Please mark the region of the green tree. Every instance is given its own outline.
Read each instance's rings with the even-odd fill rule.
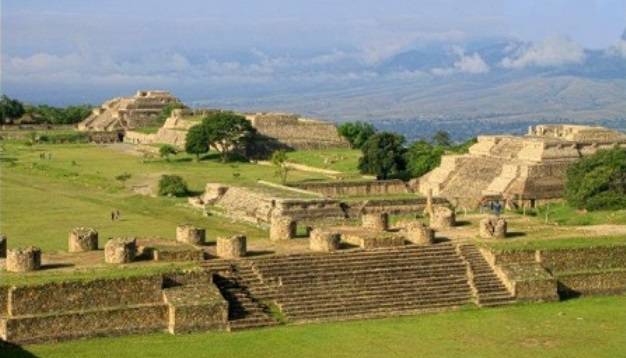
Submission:
[[[188,190],[186,182],[179,176],[175,175],[162,175],[159,181],[158,186],[158,191],[159,195],[164,196],[174,196],[178,197],[188,195]]]
[[[249,121],[243,116],[230,112],[218,112],[209,115],[202,120],[202,123],[209,146],[218,151],[222,162],[227,162],[232,153],[242,153],[244,148],[252,138],[256,131]]]
[[[452,142],[451,140],[448,132],[442,130],[438,130],[435,134],[432,139],[433,143],[438,146],[447,147],[451,146]]]
[[[569,204],[577,208],[590,210],[609,209],[613,210],[626,208],[626,149],[615,148],[611,150],[602,150],[590,156],[582,158],[568,168],[566,184],[565,196]]]
[[[190,128],[186,134],[185,149],[186,153],[192,154],[196,156],[196,160],[199,160],[200,155],[208,152],[209,150],[208,138],[202,125],[198,124]]]
[[[168,162],[169,160],[170,155],[174,155],[178,154],[176,148],[171,145],[167,144],[163,144],[165,145],[161,145],[159,149],[159,153],[161,158],[165,158]]]
[[[386,132],[382,132],[374,135],[367,140],[361,148],[363,154],[359,161],[359,170],[365,174],[373,174],[379,179],[401,178],[405,176],[406,165],[405,154],[406,150],[403,145],[405,141],[404,137],[396,134]]]
[[[360,149],[365,142],[372,136],[377,132],[372,124],[359,121],[355,122],[349,122],[341,124],[338,128],[338,133],[345,138],[346,138],[353,148]]]
[[[6,123],[10,120],[19,119],[25,112],[23,104],[19,100],[12,99],[5,95],[0,96],[0,124]]]
[[[287,183],[287,177],[289,170],[287,163],[287,155],[285,150],[277,150],[272,154],[271,161],[274,166],[275,166],[276,170],[276,176],[280,177],[281,181],[283,185]]]
[[[157,118],[158,123],[163,123],[167,120],[166,119],[170,117],[173,110],[176,109],[182,109],[186,108],[184,104],[180,102],[172,102],[170,103],[169,103],[162,109]]]
[[[435,146],[423,140],[421,140],[413,143],[409,148],[406,154],[407,166],[411,177],[420,177],[438,166],[441,161],[441,157],[444,153],[444,148],[439,146]]]

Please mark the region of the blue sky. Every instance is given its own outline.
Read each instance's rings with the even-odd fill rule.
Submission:
[[[607,49],[615,46],[626,26],[626,0],[503,0],[353,1],[277,1],[125,0],[84,1],[80,0],[2,0],[2,92],[26,97],[35,102],[99,101],[107,96],[123,94],[137,87],[196,87],[201,86],[252,87],[256,84],[270,82],[288,72],[291,80],[323,82],[350,67],[350,76],[363,75],[358,69],[376,64],[404,50],[433,41],[459,43],[478,38],[508,38],[562,48],[576,61],[577,48]],[[458,68],[484,69],[479,60],[461,53]],[[509,68],[518,68],[534,61],[521,56],[508,62]],[[59,94],[58,87],[64,87],[65,98]],[[323,70],[332,64],[334,72]],[[560,59],[547,58],[558,64]]]

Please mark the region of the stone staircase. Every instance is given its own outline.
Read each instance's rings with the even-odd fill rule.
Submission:
[[[337,320],[409,314],[455,308],[472,303],[473,296],[467,278],[467,267],[452,245],[442,244],[429,247],[410,246],[370,250],[359,250],[329,254],[306,254],[258,259],[254,261],[254,268],[266,284],[276,287],[271,295],[288,320],[295,322],[326,320]]]
[[[230,331],[265,327],[279,324],[279,322],[271,316],[269,307],[249,291],[254,287],[260,294],[262,289],[269,292],[269,288],[265,288],[258,280],[250,265],[243,261],[240,263],[233,263],[230,267],[230,272],[226,272],[222,271],[214,275],[214,282],[217,286],[224,297],[229,302],[228,323],[228,329]]]
[[[460,253],[469,265],[471,272],[471,283],[475,290],[478,305],[482,307],[489,307],[508,304],[515,303],[515,298],[508,290],[476,247],[475,245],[465,244],[459,247]]]

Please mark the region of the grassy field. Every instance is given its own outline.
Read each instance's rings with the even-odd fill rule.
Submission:
[[[267,234],[253,226],[233,222],[216,217],[203,217],[200,211],[189,208],[185,198],[151,197],[132,193],[131,187],[154,184],[161,174],[180,174],[189,184],[191,190],[201,192],[206,182],[216,182],[255,186],[258,179],[277,182],[273,168],[246,163],[223,164],[211,159],[193,163],[187,155],[179,155],[170,160],[146,160],[118,149],[92,145],[37,145],[32,147],[16,144],[4,143],[3,160],[0,164],[0,230],[9,236],[9,247],[29,245],[37,245],[45,251],[65,250],[68,231],[75,226],[88,226],[97,228],[102,238],[117,236],[154,236],[173,238],[176,226],[181,223],[191,223],[207,228],[207,234],[210,241],[219,235],[243,232],[252,240]],[[320,178],[316,174],[294,171],[290,175],[291,180],[298,180]],[[120,209],[122,220],[114,222],[110,221],[110,211]],[[131,175],[125,183],[114,178],[122,174]],[[51,159],[40,159],[40,153],[51,153]]]
[[[322,150],[298,151],[288,153],[287,155],[290,162],[307,165],[313,167],[342,172],[347,174],[358,175],[358,161],[361,155],[361,151],[352,149],[326,149]]]
[[[378,320],[292,326],[234,333],[217,332],[176,336],[163,334],[84,340],[55,344],[26,346],[23,351],[5,351],[3,357],[104,357],[267,357],[620,357],[626,355],[626,296],[577,299],[558,303],[523,305],[494,309],[470,309],[457,312]]]
[[[537,216],[545,219],[546,213],[547,212],[549,221],[561,225],[586,225],[609,224],[619,224],[626,225],[626,210],[610,210],[612,211],[603,210],[587,212],[581,212],[569,206],[566,202],[551,204],[538,209]]]

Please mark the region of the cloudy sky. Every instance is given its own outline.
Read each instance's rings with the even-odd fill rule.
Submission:
[[[472,39],[485,38],[516,39],[526,44],[515,48],[496,66],[512,70],[535,66],[551,66],[585,61],[584,49],[602,49],[626,56],[626,41],[618,40],[626,27],[626,0],[436,0],[292,1],[270,0],[259,1],[183,0],[106,0],[94,1],[72,0],[2,0],[2,92],[34,102],[68,103],[83,102],[97,103],[108,97],[127,94],[139,88],[171,88],[187,99],[207,98],[225,93],[244,93],[252,95],[271,84],[284,83],[300,83],[311,86],[378,76],[372,68],[402,51],[433,42],[448,42],[457,60],[448,66],[428,69],[430,75],[445,76],[461,73],[481,75],[494,70],[479,54],[466,51],[462,44]]]

